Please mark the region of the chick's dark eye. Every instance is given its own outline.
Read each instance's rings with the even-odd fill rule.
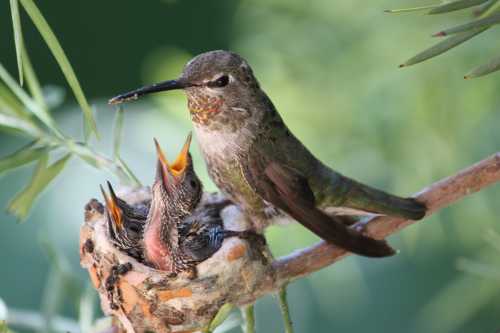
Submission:
[[[222,87],[226,86],[229,82],[229,77],[227,75],[223,75],[211,83],[211,86],[218,87]]]
[[[193,180],[192,181],[191,179],[190,184],[192,188],[196,188],[197,187],[197,183]]]

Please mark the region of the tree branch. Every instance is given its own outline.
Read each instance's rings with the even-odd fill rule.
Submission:
[[[428,208],[427,216],[463,198],[499,181],[500,177],[500,153],[497,153],[451,176],[432,184],[415,195],[418,200],[426,204]],[[276,278],[273,283],[262,290],[265,294],[270,290],[277,290],[280,286],[298,278],[305,276],[321,269],[351,254],[340,248],[322,241],[308,248],[296,251],[289,255],[277,259],[273,264]],[[385,216],[372,218],[364,223],[364,233],[378,239],[382,239],[418,221],[407,220]]]

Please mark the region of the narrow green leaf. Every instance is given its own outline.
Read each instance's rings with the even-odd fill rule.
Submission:
[[[86,137],[88,137],[93,131],[97,137],[98,135],[96,124],[90,107],[72,67],[64,51],[52,30],[33,0],[19,0],[30,17],[45,41],[59,65],[83,112],[84,113]]]
[[[25,77],[27,84],[29,90],[35,101],[41,108],[45,110],[46,113],[49,113],[48,109],[42,89],[36,74],[31,63],[29,56],[26,49],[23,44],[22,54],[22,58]]]
[[[488,1],[481,5],[476,8],[473,13],[475,17],[480,17],[488,11],[498,0],[488,0]]]
[[[244,320],[244,325],[243,329],[244,333],[255,333],[255,318],[254,305],[252,304],[241,308],[241,310]]]
[[[41,333],[48,332],[54,332],[54,317],[56,316],[62,305],[65,297],[64,292],[64,280],[62,275],[56,267],[52,267],[49,272],[47,281],[44,287],[41,307],[41,311],[44,319],[44,327],[41,327],[37,332]]]
[[[69,140],[64,142],[65,146],[68,150],[76,155],[97,169],[106,170],[111,173],[119,177],[120,180],[124,180],[124,182],[130,183],[130,178],[120,165],[116,162],[100,154],[85,144],[80,143]]]
[[[500,252],[500,234],[499,234],[493,230],[490,229],[485,235],[484,237],[487,242],[497,251]]]
[[[38,196],[63,169],[71,155],[69,153],[51,165],[47,167],[49,155],[45,154],[40,159],[29,185],[23,190],[15,196],[8,206],[7,211],[17,217],[21,221],[25,220],[35,200]]]
[[[124,117],[124,113],[123,109],[120,105],[116,113],[115,120],[113,128],[113,139],[114,137],[113,146],[113,156],[115,160],[119,159],[122,134],[123,125]]]
[[[457,259],[457,269],[473,274],[483,277],[488,278],[500,279],[500,269],[493,264],[487,264],[479,262],[464,258]]]
[[[134,186],[139,187],[141,186],[141,182],[139,180],[124,161],[119,157],[116,161],[121,168],[122,168],[124,172],[127,176],[127,179],[121,179],[121,181],[127,184],[130,184]]]
[[[242,325],[242,318],[235,312],[231,312],[221,325],[220,325],[212,332],[215,333],[223,333],[233,331],[234,328],[239,327]]]
[[[389,13],[403,13],[419,11],[435,8],[440,6],[440,4],[434,4],[432,5],[422,6],[410,8],[396,9],[392,9],[384,10],[384,12]]]
[[[0,66],[0,77],[11,90],[24,105],[27,108],[49,128],[57,135],[61,138],[64,137],[58,129],[56,124],[54,120],[46,109],[44,109],[33,100],[15,81],[5,69],[1,63]]]
[[[8,113],[10,115],[15,115],[24,119],[29,118],[33,115],[25,109],[25,108],[22,104],[10,90],[2,83],[0,83],[0,112]]]
[[[93,324],[95,309],[94,311],[95,300],[97,295],[96,291],[90,283],[87,283],[85,288],[83,292],[80,297],[79,304],[79,314],[78,319],[81,332],[91,332]]]
[[[4,157],[0,158],[0,174],[12,169],[22,166],[35,160],[39,159],[51,149],[45,146],[43,147],[34,147],[37,143],[35,140],[27,145],[8,155]]]
[[[23,41],[19,8],[18,0],[10,0],[10,4],[14,36],[15,46],[17,62],[19,75],[19,80],[21,87],[23,84],[23,74],[22,63],[23,65],[22,57]]]
[[[14,331],[10,330],[7,324],[6,320],[0,320],[0,333],[14,333]]]
[[[488,63],[481,65],[475,68],[465,75],[464,78],[467,79],[474,78],[486,75],[492,73],[492,72],[500,70],[500,56],[497,56],[489,61]]]
[[[500,13],[495,14],[482,19],[480,19],[464,24],[447,29],[440,31],[432,36],[437,37],[445,36],[462,32],[470,30],[475,28],[479,28],[488,27],[500,23]]]
[[[38,127],[28,120],[7,114],[0,109],[0,127],[5,127],[11,129],[17,130],[26,135],[36,138],[42,135],[41,131]]]
[[[223,323],[227,318],[231,312],[234,308],[234,307],[235,306],[230,303],[225,303],[219,310],[215,316],[210,323],[208,328],[210,332],[212,331]]]
[[[432,14],[430,15],[437,14],[446,13],[463,9],[468,8],[475,6],[480,5],[488,1],[489,0],[455,0],[457,1],[453,1],[445,3],[429,11],[428,14]]]
[[[439,55],[447,51],[452,48],[457,46],[479,34],[483,32],[489,28],[485,27],[483,28],[479,28],[469,31],[453,35],[429,48],[425,50],[403,63],[398,67],[405,67],[419,63]]]
[[[480,14],[480,18],[486,17],[500,10],[500,1],[496,0],[489,6]]]

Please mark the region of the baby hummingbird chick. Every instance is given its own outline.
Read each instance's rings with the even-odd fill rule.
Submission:
[[[192,269],[199,263],[205,260],[215,253],[221,246],[225,237],[241,235],[239,232],[228,231],[224,230],[220,212],[224,205],[207,205],[202,203],[203,185],[195,173],[189,149],[191,138],[190,134],[176,160],[171,165],[167,160],[157,141],[155,142],[158,158],[156,175],[152,190],[152,197],[151,206],[144,233],[144,245],[146,262],[155,268],[175,274]]]
[[[100,188],[106,204],[106,216],[109,235],[113,244],[119,249],[139,261],[143,261],[142,236],[148,213],[148,207],[144,205],[130,205],[116,195],[110,183],[108,181],[109,197],[101,185]]]

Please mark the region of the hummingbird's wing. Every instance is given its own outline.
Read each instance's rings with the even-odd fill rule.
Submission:
[[[307,228],[323,239],[356,254],[371,257],[383,257],[392,255],[396,252],[383,240],[376,240],[368,237],[348,227],[337,217],[329,216],[316,207],[314,195],[305,177],[296,171],[279,163],[267,161],[263,156],[253,156],[245,171],[247,180],[252,183],[255,191],[265,200],[287,213]]]

